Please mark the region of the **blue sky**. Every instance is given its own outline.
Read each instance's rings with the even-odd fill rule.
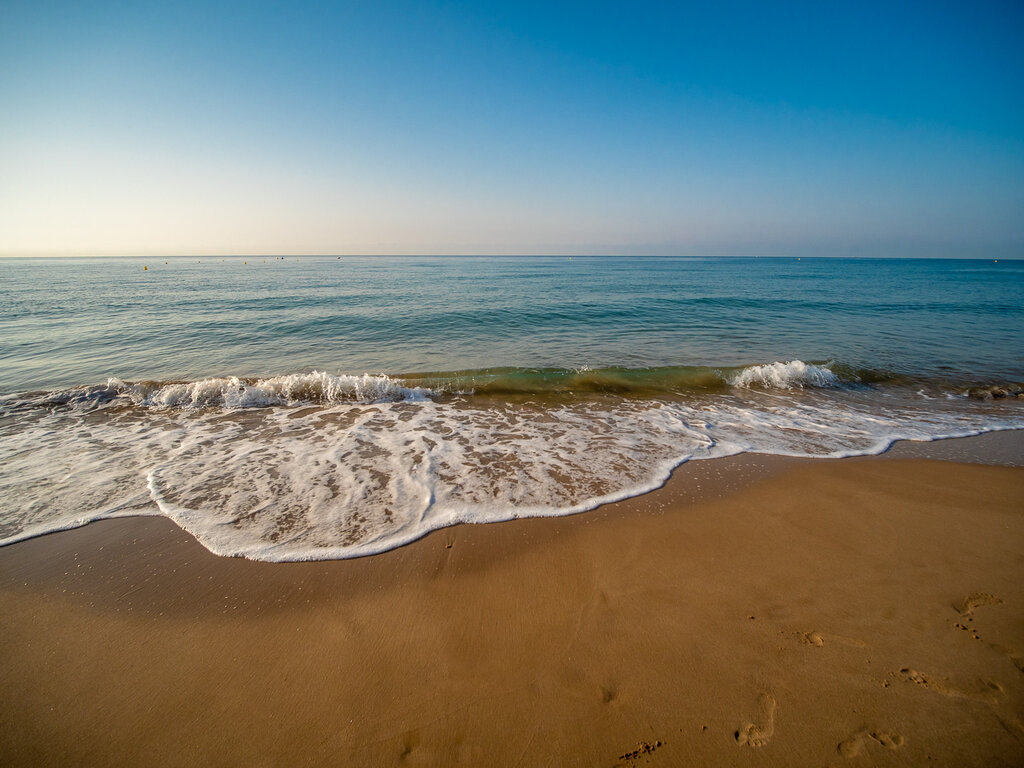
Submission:
[[[1024,257],[1024,8],[1023,3],[508,3],[217,3],[0,2],[0,254],[589,253]]]

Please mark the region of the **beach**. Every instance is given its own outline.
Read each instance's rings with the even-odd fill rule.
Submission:
[[[1011,766],[1024,762],[1024,468],[966,462],[1020,463],[1024,431],[932,443],[900,443],[884,456],[826,460],[749,455],[683,464],[663,489],[575,516],[450,527],[382,555],[341,561],[269,563],[214,556],[166,518],[146,517],[107,520],[0,548],[0,677],[3,681],[0,762],[6,765],[902,765]]]
[[[899,4],[302,3],[58,3],[5,2],[0,13],[0,542],[0,768],[386,767],[563,768],[930,766],[1024,768],[1024,60],[1024,2],[920,8]]]

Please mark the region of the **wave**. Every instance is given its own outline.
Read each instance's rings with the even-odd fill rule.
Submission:
[[[768,389],[788,389],[808,387],[834,387],[839,385],[841,379],[827,366],[808,364],[797,359],[786,363],[776,362],[766,365],[756,365],[745,368],[732,379],[733,386],[746,387],[757,386]]]
[[[111,377],[105,384],[34,393],[6,399],[33,405],[65,405],[87,409],[115,404],[163,408],[254,408],[297,404],[366,403],[411,401],[455,395],[474,395],[482,397],[523,396],[569,397],[592,395],[616,395],[639,398],[699,392],[722,392],[732,387],[778,389],[856,385],[865,381],[880,382],[892,378],[889,373],[874,371],[859,371],[832,363],[806,363],[798,360],[738,368],[697,366],[573,368],[526,368],[504,367],[470,370],[401,374],[333,374],[316,371],[263,378],[231,376],[206,378],[192,381],[126,381]]]
[[[2,397],[0,405],[40,407],[65,406],[78,410],[117,407],[204,409],[208,408],[243,409],[281,406],[440,400],[458,396],[492,401],[534,399],[551,404],[605,396],[633,399],[660,399],[734,392],[822,390],[867,390],[880,386],[912,386],[924,396],[963,397],[982,400],[1024,397],[1024,387],[1021,383],[936,380],[917,378],[882,369],[857,368],[840,362],[790,360],[736,367],[676,366],[633,368],[626,367],[528,368],[505,367],[406,374],[334,374],[316,371],[263,378],[234,376],[206,378],[192,381],[125,381],[112,377],[104,384]]]
[[[66,405],[88,408],[116,404],[163,408],[197,408],[222,407],[230,409],[253,408],[310,403],[337,403],[352,402],[367,403],[420,400],[429,397],[433,392],[423,388],[406,386],[401,382],[386,375],[337,375],[315,371],[260,379],[236,377],[209,378],[188,382],[168,382],[152,381],[126,382],[113,377],[103,385],[77,388],[42,394],[24,399],[32,405]]]
[[[0,407],[0,545],[102,518],[136,514],[164,514],[192,533],[212,552],[264,560],[328,559],[360,556],[389,550],[446,525],[573,513],[657,488],[681,462],[752,452],[791,456],[838,457],[878,453],[897,439],[926,440],[1024,427],[1024,413],[1015,401],[925,397],[907,387],[875,392],[839,366],[792,361],[713,372],[712,394],[692,397],[576,397],[581,381],[604,393],[687,386],[710,369],[490,370],[424,377],[336,376],[317,372],[261,379],[222,378],[185,382],[109,382],[104,386],[39,395],[35,404],[65,402],[71,407]],[[476,395],[446,396],[467,385]],[[513,384],[529,397],[505,396]],[[314,407],[258,407],[314,402]],[[547,400],[536,392],[559,392]]]

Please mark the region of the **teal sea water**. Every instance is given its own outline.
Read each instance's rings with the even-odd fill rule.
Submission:
[[[391,549],[444,525],[576,512],[657,487],[680,462],[748,452],[834,457],[880,452],[897,439],[927,440],[1024,426],[1024,261],[500,257],[254,258],[3,259],[0,268],[0,543],[126,513],[168,515],[214,552],[270,560],[350,557]]]

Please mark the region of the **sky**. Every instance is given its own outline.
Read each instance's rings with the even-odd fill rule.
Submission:
[[[1008,2],[607,3],[595,2],[143,2],[0,0],[0,255],[581,254],[1024,257],[1024,2]]]

